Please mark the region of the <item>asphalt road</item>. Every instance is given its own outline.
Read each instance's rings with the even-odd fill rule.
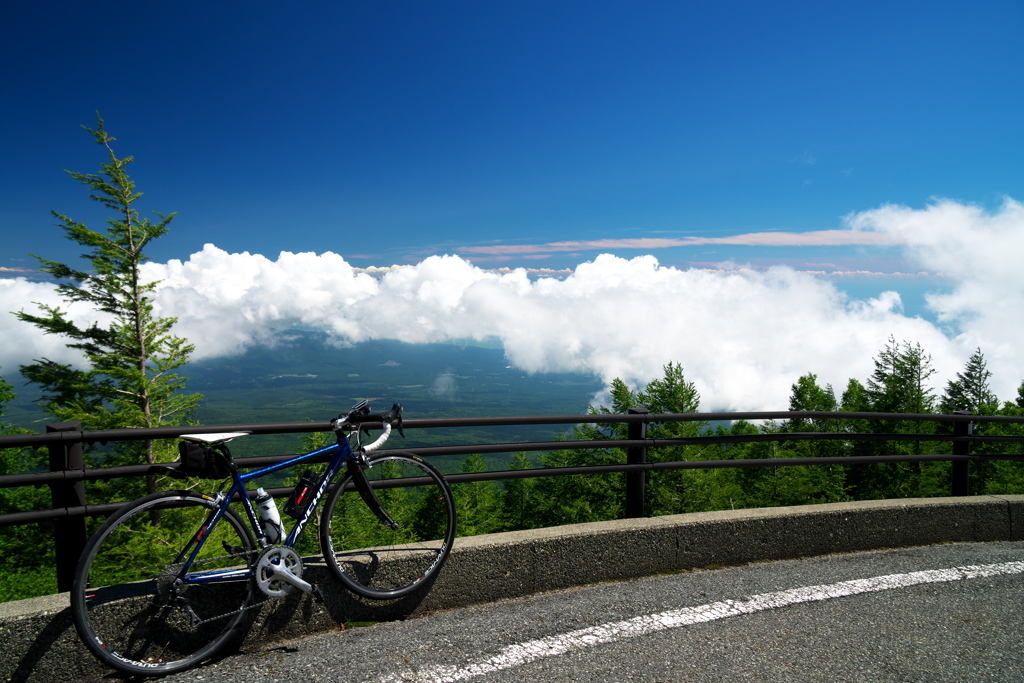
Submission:
[[[261,651],[238,654],[163,681],[377,681],[748,681],[1024,681],[1024,542],[948,545],[849,554],[706,570],[584,587],[313,636]]]

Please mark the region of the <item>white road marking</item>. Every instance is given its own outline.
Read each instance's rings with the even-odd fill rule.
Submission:
[[[681,627],[798,604],[925,584],[1024,573],[1024,562],[1009,562],[997,564],[961,567],[896,574],[793,589],[756,595],[744,600],[727,600],[637,617],[516,644],[503,648],[498,654],[480,662],[461,667],[437,665],[387,675],[379,679],[380,683],[407,681],[445,683],[460,681],[519,666],[536,660],[619,640],[638,637],[663,630]]]

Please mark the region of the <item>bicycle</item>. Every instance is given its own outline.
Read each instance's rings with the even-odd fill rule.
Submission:
[[[70,600],[76,629],[88,649],[105,664],[123,673],[145,676],[168,675],[203,663],[244,633],[242,627],[255,607],[300,591],[321,600],[319,589],[302,578],[302,559],[295,547],[326,495],[319,521],[319,545],[330,571],[347,588],[364,597],[381,600],[401,597],[427,586],[448,558],[456,530],[455,502],[450,486],[433,466],[413,454],[389,451],[369,456],[388,439],[394,425],[402,434],[401,407],[398,403],[389,412],[371,416],[366,400],[332,421],[336,443],[248,473],[240,474],[226,443],[249,432],[181,436],[185,443],[203,444],[203,454],[230,474],[230,487],[211,495],[184,490],[153,493],[130,503],[110,516],[87,543],[76,569]],[[295,465],[326,461],[328,467],[297,505],[295,524],[287,534],[255,508],[245,484]],[[361,436],[372,423],[381,423],[384,432],[373,443],[361,446]],[[184,456],[179,467],[157,466],[151,470],[183,478]],[[234,499],[242,503],[244,518],[230,505]],[[344,465],[342,480],[332,483]],[[272,543],[278,530],[283,537]]]

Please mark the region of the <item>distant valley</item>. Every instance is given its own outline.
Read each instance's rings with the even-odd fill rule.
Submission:
[[[203,425],[321,421],[334,417],[362,399],[369,399],[373,409],[387,410],[395,401],[403,404],[407,418],[521,415],[582,414],[603,385],[597,377],[574,374],[529,374],[508,366],[501,348],[496,343],[434,344],[409,344],[392,341],[370,341],[343,348],[328,345],[321,333],[295,332],[273,347],[255,347],[240,355],[194,362],[180,373],[188,378],[187,390],[205,395],[197,419]],[[406,442],[408,446],[503,441],[550,440],[563,430],[559,427],[458,430],[445,434],[438,430],[409,431]],[[8,407],[7,422],[41,432],[46,421],[30,401],[37,395],[18,375],[6,377],[15,386],[16,398]],[[242,456],[294,451],[299,448],[296,436],[250,438],[238,444],[237,453]]]

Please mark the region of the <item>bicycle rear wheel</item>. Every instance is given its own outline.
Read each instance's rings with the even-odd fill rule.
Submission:
[[[363,470],[384,510],[399,526],[390,530],[368,507],[358,492],[351,489],[352,475],[348,473],[329,495],[321,516],[320,529],[321,548],[327,564],[342,583],[357,594],[374,599],[389,599],[407,595],[436,575],[450,552],[456,531],[455,501],[451,489],[443,477],[433,466],[414,455],[405,453],[384,453],[368,459],[369,466]]]
[[[202,533],[208,536],[191,569],[190,575],[251,567],[257,552],[251,532],[236,512],[229,507],[214,529],[202,531],[218,506],[211,497],[185,490],[154,493],[126,506],[111,516],[88,542],[76,570],[71,595],[71,605],[76,629],[88,649],[107,665],[123,673],[146,676],[166,675],[195,666],[215,654],[237,633],[254,598],[250,577],[205,583],[175,582],[185,559]]]

